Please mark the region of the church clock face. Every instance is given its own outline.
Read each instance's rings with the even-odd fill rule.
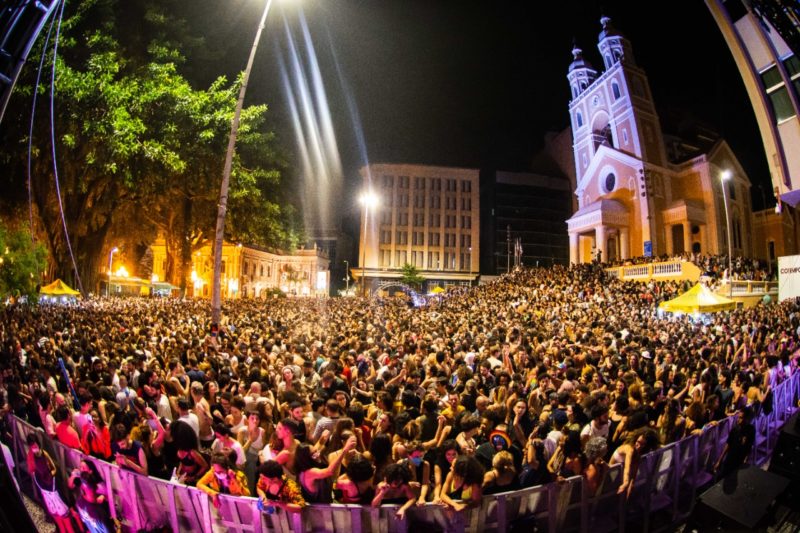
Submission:
[[[595,95],[592,100],[592,104],[595,108],[596,107],[599,105],[599,97],[596,95]]]

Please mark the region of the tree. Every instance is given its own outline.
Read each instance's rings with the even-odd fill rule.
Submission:
[[[418,269],[414,266],[409,263],[406,263],[401,267],[402,275],[401,281],[407,285],[408,285],[416,290],[420,289],[424,280],[424,279],[419,273]]]
[[[28,231],[20,230],[9,230],[4,223],[0,223],[0,296],[25,296],[32,297],[36,295],[41,272],[44,267],[46,259],[46,251],[43,246],[34,244]]]
[[[56,265],[56,274],[64,276],[72,267],[61,221],[61,205],[85,291],[96,287],[109,249],[120,241],[127,241],[126,249],[139,249],[161,233],[167,242],[167,280],[185,287],[188,283],[193,251],[205,245],[213,227],[226,141],[240,83],[219,78],[204,89],[195,89],[178,69],[186,61],[177,46],[189,42],[189,49],[198,49],[198,40],[192,38],[184,24],[169,15],[173,0],[128,2],[117,0],[88,0],[79,4],[69,4],[56,66],[55,125],[60,195],[54,186],[55,178],[49,143],[50,125],[45,112],[39,111],[35,130],[32,169],[33,200],[47,234],[47,245]],[[292,206],[282,189],[285,161],[275,146],[274,135],[266,129],[266,105],[245,108],[232,180],[228,236],[270,247],[294,247],[301,235]],[[17,199],[23,197],[28,123],[24,117],[16,117],[5,132],[0,157],[15,180]],[[34,72],[28,70],[15,93],[16,109],[28,109]],[[40,88],[40,104],[46,95],[45,88]],[[133,25],[142,31],[130,32]]]

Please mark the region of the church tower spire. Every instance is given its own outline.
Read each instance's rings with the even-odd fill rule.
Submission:
[[[584,92],[595,80],[598,74],[589,62],[583,58],[582,51],[574,42],[572,52],[573,56],[573,60],[569,67],[567,77],[569,81],[571,89],[572,97],[574,99]]]
[[[603,16],[600,21],[603,28],[599,35],[598,42],[598,48],[604,63],[606,71],[621,60],[634,66],[635,63],[630,42],[620,33],[616,29],[613,25],[610,17]]]

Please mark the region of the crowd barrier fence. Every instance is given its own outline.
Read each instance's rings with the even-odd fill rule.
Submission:
[[[209,497],[198,489],[123,470],[112,464],[86,456],[57,442],[44,439],[44,446],[59,465],[60,482],[64,488],[70,472],[85,458],[97,466],[105,481],[112,517],[120,521],[124,531],[134,532],[168,526],[175,532],[194,531],[249,533],[280,532],[405,533],[412,527],[451,533],[502,532],[516,529],[560,532],[599,533],[624,530],[634,524],[644,532],[669,530],[690,515],[699,490],[715,480],[714,466],[722,453],[729,433],[737,418],[733,416],[704,428],[702,432],[663,447],[642,457],[630,496],[626,498],[618,493],[622,478],[622,465],[609,467],[596,494],[591,494],[581,476],[516,491],[484,496],[480,506],[461,512],[430,504],[411,507],[403,520],[396,518],[398,504],[375,507],[341,504],[311,504],[300,513],[264,513],[259,510],[256,498],[221,496],[219,509],[211,505]],[[755,417],[756,438],[750,458],[751,464],[762,465],[769,459],[781,427],[795,411],[800,393],[800,371],[772,390],[771,410],[768,404]],[[26,435],[40,430],[9,414],[13,432],[13,450],[16,476],[23,490],[41,502],[25,466],[27,452]]]

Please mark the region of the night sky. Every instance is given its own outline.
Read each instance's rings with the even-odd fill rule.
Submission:
[[[297,27],[298,10],[302,10],[309,25],[331,109],[346,182],[354,189],[360,184],[357,171],[364,163],[354,132],[361,129],[369,162],[414,163],[525,171],[548,131],[559,131],[568,125],[569,86],[566,77],[574,39],[598,71],[603,64],[596,49],[601,13],[611,17],[616,28],[631,41],[637,64],[647,72],[657,108],[686,110],[721,133],[727,139],[754,183],[755,207],[762,205],[757,184],[770,182],[753,112],[731,55],[703,0],[657,2],[627,0],[534,2],[496,2],[417,0],[275,0],[260,47],[248,92],[248,103],[268,103],[274,126],[286,147],[295,150],[285,95],[281,87],[278,56],[287,52],[284,13],[291,27]],[[226,60],[217,65],[209,65],[209,76],[243,70],[263,3],[251,0],[231,0],[214,4],[203,16],[212,23],[204,30],[209,43],[220,47]],[[347,105],[347,95],[357,107],[361,123],[354,121]]]

